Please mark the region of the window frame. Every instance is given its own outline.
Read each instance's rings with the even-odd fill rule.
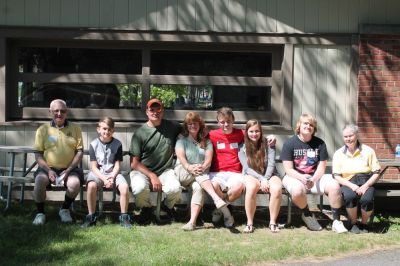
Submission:
[[[266,126],[271,118],[279,124],[270,128],[287,130],[291,128],[292,112],[293,68],[294,45],[339,45],[352,43],[353,34],[321,34],[317,35],[297,34],[279,34],[194,32],[163,32],[89,29],[85,28],[80,29],[20,27],[0,27],[0,63],[3,63],[0,73],[4,74],[0,78],[6,77],[4,84],[0,79],[0,101],[4,101],[3,108],[0,112],[0,124],[9,121],[13,123],[36,120],[43,120],[43,117],[47,117],[47,108],[26,108],[22,109],[17,107],[15,91],[10,88],[16,88],[17,80],[17,66],[11,62],[13,57],[12,50],[13,44],[17,41],[28,43],[36,43],[42,46],[49,42],[57,42],[79,48],[94,45],[98,47],[107,47],[114,46],[120,49],[126,46],[130,49],[137,47],[144,47],[142,59],[143,60],[142,75],[121,75],[100,76],[91,74],[90,77],[82,75],[70,76],[42,76],[43,79],[66,80],[70,78],[99,79],[120,83],[140,81],[143,85],[143,98],[141,110],[112,109],[72,109],[68,117],[82,122],[97,119],[99,115],[112,115],[128,125],[147,120],[144,113],[146,99],[149,95],[150,82],[159,83],[161,79],[173,80],[179,79],[182,83],[184,78],[179,76],[169,77],[153,77],[149,75],[149,64],[145,65],[146,55],[150,60],[148,50],[161,47],[166,50],[173,49],[187,49],[192,50],[194,46],[209,50],[220,49],[225,51],[226,47],[240,51],[253,51],[257,49],[265,50],[273,45],[283,47],[283,59],[280,63],[282,68],[267,81],[273,84],[271,102],[275,104],[271,113],[261,112],[252,113],[234,110],[238,122],[243,123],[250,117],[260,119]],[[188,110],[167,110],[165,117],[171,119],[182,120]],[[215,111],[200,111],[201,115],[209,122],[215,123]],[[259,79],[237,79],[248,83],[261,82]]]

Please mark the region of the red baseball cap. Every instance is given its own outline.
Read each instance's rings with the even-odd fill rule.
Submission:
[[[150,108],[152,105],[156,104],[160,106],[162,108],[163,108],[163,104],[162,103],[159,99],[155,98],[154,99],[150,99],[147,104],[146,107],[146,108]]]

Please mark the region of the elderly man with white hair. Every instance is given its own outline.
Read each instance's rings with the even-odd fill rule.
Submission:
[[[65,199],[59,211],[59,215],[63,223],[71,223],[72,219],[69,208],[78,194],[80,189],[80,185],[83,180],[83,171],[78,167],[83,155],[83,146],[81,128],[67,120],[67,107],[66,102],[60,99],[56,99],[51,102],[49,112],[52,119],[49,123],[44,124],[39,127],[36,132],[34,148],[36,150],[35,157],[39,167],[35,173],[34,199],[37,206],[37,214],[33,222],[34,225],[43,225],[46,219],[44,205],[46,197],[46,189],[50,184],[61,183],[65,186],[66,190]]]

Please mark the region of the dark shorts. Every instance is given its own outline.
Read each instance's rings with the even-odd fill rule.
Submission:
[[[75,167],[75,168],[71,170],[70,175],[74,175],[78,177],[80,181],[80,184],[83,185],[84,183],[84,176],[83,169],[79,168],[80,167]],[[49,173],[45,170],[39,167],[35,172],[34,175],[35,179],[39,173],[43,173],[47,176],[48,174]],[[50,168],[54,171],[55,171],[57,175],[59,175],[66,169],[62,169]],[[49,189],[51,186],[51,184],[49,184]],[[64,183],[64,187],[66,184],[67,183]]]

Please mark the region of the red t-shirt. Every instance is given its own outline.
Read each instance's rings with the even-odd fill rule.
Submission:
[[[238,129],[233,129],[233,132],[229,134],[224,134],[221,128],[214,130],[210,130],[209,137],[213,145],[214,154],[210,171],[213,172],[227,171],[241,173],[242,171],[242,167],[238,155],[239,146],[244,140],[244,134],[242,130]]]

